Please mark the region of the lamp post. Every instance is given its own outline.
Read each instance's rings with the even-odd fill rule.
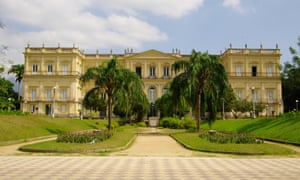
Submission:
[[[296,110],[298,113],[298,102],[300,101],[296,100]]]
[[[256,118],[255,107],[255,87],[251,87],[252,92],[252,96],[253,110],[253,118]]]
[[[56,86],[54,86],[53,89],[53,99],[52,112],[52,118],[55,118],[55,96],[56,90]]]

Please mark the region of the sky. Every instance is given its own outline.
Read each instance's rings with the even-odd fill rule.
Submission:
[[[291,61],[292,57],[289,51],[289,46],[297,48],[297,39],[300,34],[300,23],[299,19],[300,0],[295,0],[165,0],[0,0],[0,21],[4,26],[0,31],[0,44],[8,47],[6,54],[1,54],[1,61],[7,64],[24,64],[23,51],[28,44],[32,47],[41,47],[44,43],[44,47],[57,47],[59,43],[61,47],[77,47],[88,52],[95,52],[97,48],[102,53],[108,53],[111,48],[114,53],[123,53],[125,48],[131,48],[135,53],[153,49],[165,52],[172,52],[172,48],[178,48],[182,54],[188,54],[194,49],[198,51],[207,51],[212,54],[219,54],[227,49],[231,43],[233,48],[244,48],[246,43],[248,48],[260,48],[260,44],[265,48],[275,48],[277,43],[282,52],[281,62]]]

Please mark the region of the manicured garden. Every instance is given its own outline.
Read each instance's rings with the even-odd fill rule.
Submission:
[[[258,140],[254,137],[260,137],[273,139],[296,143],[300,143],[300,114],[294,113],[290,113],[277,118],[264,118],[250,119],[228,120],[218,120],[209,128],[208,124],[203,122],[201,126],[202,130],[199,134],[194,131],[195,125],[188,119],[177,120],[170,118],[160,122],[166,127],[170,126],[174,129],[166,128],[160,129],[160,132],[169,134],[179,142],[188,148],[196,150],[212,152],[240,154],[290,155],[296,152],[278,145],[266,143],[262,140]],[[31,138],[52,135],[58,135],[59,138],[56,140],[29,145],[22,147],[23,150],[28,151],[53,152],[59,152],[63,153],[70,152],[84,153],[89,152],[102,152],[118,150],[127,147],[132,141],[138,132],[143,130],[136,125],[128,125],[117,127],[115,120],[114,122],[114,129],[110,135],[105,129],[107,125],[107,120],[92,120],[64,119],[60,118],[54,119],[47,116],[21,115],[0,115],[0,131],[1,129],[0,143],[17,140],[24,141]],[[80,139],[80,142],[73,143],[74,138]],[[210,129],[217,130],[212,134],[208,133]],[[68,140],[64,142],[60,141],[61,139]],[[93,135],[92,140],[88,135]]]

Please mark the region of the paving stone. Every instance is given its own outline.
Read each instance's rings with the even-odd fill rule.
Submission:
[[[0,156],[0,179],[6,180],[17,179],[94,179],[168,179],[172,180],[179,179],[187,179],[191,180],[196,179],[252,179],[299,179],[300,175],[300,158],[280,158],[276,159],[272,158],[265,159],[257,158],[203,158],[159,157],[92,157],[88,156],[76,157],[33,156]]]

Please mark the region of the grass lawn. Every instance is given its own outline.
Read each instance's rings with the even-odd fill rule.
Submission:
[[[54,119],[48,116],[24,115],[0,115],[0,130],[1,134],[0,138],[0,142],[20,140],[24,140],[32,138],[57,134],[62,132],[73,131],[91,129],[97,129],[105,126],[107,122],[106,120],[84,120],[65,118],[56,118]]]
[[[288,113],[280,117],[274,118],[264,118],[250,119],[228,120],[219,120],[212,124],[211,129],[215,129],[215,130],[227,132],[246,133],[254,135],[261,137],[280,140],[297,143],[300,143],[300,113]],[[208,124],[203,122],[202,127],[204,129],[209,129]]]
[[[103,141],[99,143],[91,144],[69,143],[58,143],[54,140],[55,141],[50,141],[38,143],[37,144],[27,145],[22,147],[23,150],[39,151],[52,152],[75,152],[79,153],[92,152],[101,152],[110,151],[110,149],[120,148],[121,147],[125,147],[135,136],[138,129],[137,127],[126,125],[128,126],[122,126],[118,128],[117,129],[112,137],[107,140]]]
[[[291,155],[296,153],[294,151],[277,145],[264,143],[262,144],[224,144],[212,143],[204,139],[199,138],[198,133],[194,133],[186,132],[184,133],[175,133],[171,135],[178,141],[183,144],[191,148],[191,149],[203,151],[214,152],[230,153],[237,154],[254,154],[275,155]]]

